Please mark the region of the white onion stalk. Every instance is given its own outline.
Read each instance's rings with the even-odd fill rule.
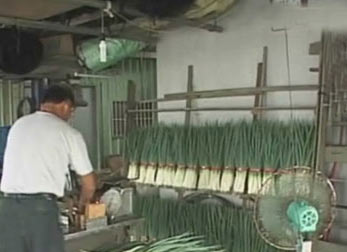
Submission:
[[[145,184],[154,185],[155,183],[155,179],[157,167],[157,164],[153,163],[149,163],[147,166],[146,173],[146,177],[144,182]]]
[[[169,176],[175,176],[173,175],[172,174],[172,170],[175,166],[172,164],[167,164],[165,167],[163,174],[164,178],[163,179],[163,185],[166,186],[172,186],[173,181],[174,179]]]
[[[174,165],[168,165],[167,180],[167,186],[173,186],[173,185],[175,182],[176,166]]]
[[[135,162],[131,162],[129,165],[127,178],[130,180],[133,180],[138,178],[139,174],[139,170],[137,164]]]
[[[221,179],[222,169],[220,168],[211,168],[210,177],[209,185],[209,189],[215,191],[220,191],[221,185]]]
[[[232,188],[234,181],[234,169],[233,169],[230,167],[225,167],[223,172],[221,180],[220,191],[225,192],[230,192]]]
[[[198,189],[201,190],[205,190],[209,189],[209,185],[210,179],[211,171],[208,167],[204,166],[202,166],[200,170],[200,175],[198,183]]]
[[[169,175],[169,165],[166,165],[163,170],[163,181],[162,185],[167,186],[170,184],[170,181],[168,177]]]
[[[262,182],[260,170],[250,170],[248,180],[248,194],[257,194],[261,187]]]
[[[273,175],[275,171],[274,169],[264,169],[262,181],[262,187],[264,187],[261,191],[262,194],[265,195],[274,195],[275,193],[275,180]]]
[[[257,174],[257,181],[256,186],[257,184],[256,188],[257,187],[255,192],[253,193],[258,194],[262,187],[262,174],[260,170]]]
[[[156,179],[155,181],[155,185],[160,186],[164,185],[165,174],[165,170],[166,166],[165,164],[159,164],[158,166]]]
[[[236,175],[234,185],[234,192],[240,193],[244,193],[246,181],[247,175],[247,169],[243,168],[238,168],[236,172]]]
[[[186,171],[184,181],[182,186],[185,188],[190,189],[196,189],[197,179],[198,176],[196,167],[192,166],[191,166],[186,169]]]
[[[146,179],[146,170],[147,170],[146,168],[147,164],[141,163],[140,166],[139,171],[139,175],[137,180],[135,181],[138,183],[144,183]]]
[[[183,165],[178,165],[174,176],[174,180],[173,181],[172,186],[177,187],[182,187],[183,185],[184,180],[186,171],[186,167]]]

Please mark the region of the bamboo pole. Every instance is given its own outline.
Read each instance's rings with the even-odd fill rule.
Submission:
[[[319,85],[309,84],[307,85],[303,85],[281,86],[270,86],[259,88],[254,87],[242,88],[226,89],[216,90],[198,91],[191,93],[192,98],[196,99],[209,98],[227,97],[248,96],[254,96],[258,94],[266,93],[271,92],[275,92],[298,91],[318,91]],[[187,95],[191,95],[187,93],[178,93],[176,94],[170,94],[164,95],[164,98],[150,99],[146,100],[138,101],[139,103],[156,102],[166,102],[179,101],[183,101],[187,99]],[[201,96],[200,92],[208,93],[206,95]],[[215,92],[219,92],[217,96],[213,96]],[[178,96],[178,94],[183,94],[183,96]],[[227,93],[222,93],[225,91]]]
[[[130,113],[151,112],[176,112],[197,111],[252,111],[256,112],[265,111],[296,110],[314,110],[317,108],[314,106],[299,106],[295,107],[260,107],[256,108],[252,107],[218,107],[186,108],[177,108],[155,109],[143,109],[145,110],[137,109],[131,109],[126,112]]]
[[[314,91],[318,90],[318,85],[309,84],[305,85],[294,85],[276,86],[254,87],[241,88],[225,89],[213,90],[197,91],[189,93],[178,93],[168,94],[164,96],[164,98],[171,99],[175,99],[177,100],[182,99],[186,99],[187,97],[191,97],[196,99],[201,98],[215,98],[220,97],[243,96],[251,96],[266,92],[275,92],[298,91]]]
[[[192,108],[192,98],[190,97],[188,97],[186,101],[186,108],[189,110],[186,110],[185,117],[185,125],[190,125],[191,121],[191,110],[188,109]],[[193,92],[193,67],[194,66],[190,65],[188,67],[188,75],[187,92],[190,93],[188,92]]]

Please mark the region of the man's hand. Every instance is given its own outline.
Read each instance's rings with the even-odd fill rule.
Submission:
[[[79,207],[78,205],[79,212],[84,213],[85,208],[86,204],[90,203],[90,202],[93,198],[96,188],[97,184],[97,180],[96,176],[94,172],[91,173],[84,176],[81,176],[81,192],[80,196]]]

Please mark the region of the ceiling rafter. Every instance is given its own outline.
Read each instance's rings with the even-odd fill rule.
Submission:
[[[89,36],[100,37],[101,35],[101,30],[96,28],[90,28],[82,26],[71,26],[58,23],[51,22],[45,21],[39,21],[23,19],[18,18],[4,17],[0,16],[0,24],[36,29],[43,30],[47,30],[59,32],[64,33],[69,33]],[[120,38],[124,38],[143,41],[149,43],[155,43],[157,40],[157,38],[153,37],[152,34],[147,34],[149,33],[139,35],[127,33],[127,31],[121,30],[114,30],[110,31],[106,30],[106,36],[109,37]]]

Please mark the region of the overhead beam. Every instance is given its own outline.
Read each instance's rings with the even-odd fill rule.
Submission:
[[[85,6],[91,7],[95,8],[104,9],[107,7],[107,1],[95,0],[53,0],[55,1],[59,1],[59,2],[63,1],[72,3]]]
[[[87,14],[82,14],[82,15],[71,19],[69,23],[71,26],[75,26],[82,25],[86,23],[91,22],[97,20],[101,18],[101,14],[100,11],[95,11],[95,12]]]
[[[82,35],[99,36],[101,35],[101,31],[98,29],[94,29],[78,26],[69,26],[51,22],[43,21],[39,21],[23,19],[19,18],[7,17],[0,16],[0,24],[8,25],[12,25],[21,27],[28,28],[44,30],[48,30],[60,32],[78,34]]]
[[[101,29],[96,29],[80,26],[72,26],[56,23],[45,21],[39,21],[17,18],[0,16],[0,24],[15,26],[34,29],[56,31],[54,32],[68,33],[98,37],[102,36],[101,35]],[[149,43],[155,43],[157,40],[157,38],[148,36],[148,32],[146,34],[147,36],[142,36],[137,34],[120,31],[112,30],[110,33],[107,29],[105,32],[107,37],[121,38],[125,38],[134,40],[143,41]]]

